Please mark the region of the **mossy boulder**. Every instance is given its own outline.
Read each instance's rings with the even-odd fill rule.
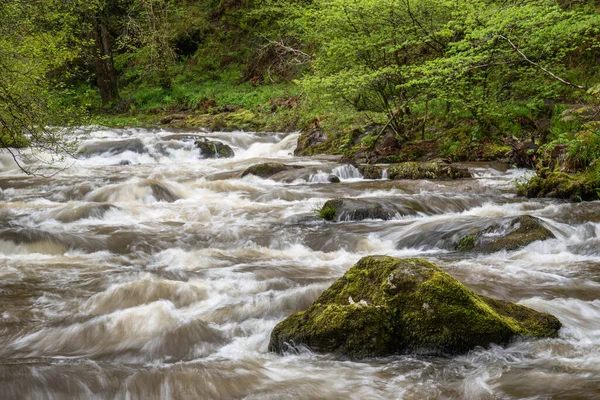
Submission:
[[[449,180],[465,178],[470,178],[472,177],[466,168],[464,168],[445,163],[431,162],[424,163],[416,162],[406,162],[404,163],[396,164],[389,167],[388,172],[388,177],[393,180],[408,179],[414,179]]]
[[[304,167],[299,166],[282,164],[283,163],[274,163],[268,162],[266,163],[256,164],[249,167],[243,172],[241,176],[243,177],[250,174],[263,178],[268,178],[280,172],[296,169],[300,169]]]
[[[544,227],[538,218],[530,216],[520,216],[516,218],[506,219],[500,223],[470,234],[463,236],[458,242],[456,246],[456,250],[465,252],[472,251],[487,253],[492,253],[502,250],[513,251],[526,246],[536,241],[551,239],[556,237],[551,231]]]
[[[217,141],[212,141],[205,138],[201,138],[196,141],[195,144],[200,150],[201,154],[203,158],[229,158],[234,157],[234,153],[230,146]]]
[[[323,152],[326,152],[323,146],[330,138],[322,129],[316,128],[311,129],[302,131],[298,139],[296,148],[293,155],[300,156],[309,156]]]
[[[550,197],[554,198],[569,199],[573,201],[594,200],[600,199],[600,175],[594,170],[572,174],[556,171],[546,174],[539,174],[530,179],[526,184],[519,188],[519,194],[524,195],[530,198]]]
[[[306,346],[317,353],[333,353],[353,358],[358,358],[407,353],[442,354],[457,354],[464,353],[478,346],[486,347],[493,343],[505,344],[517,337],[555,337],[561,325],[556,317],[519,305],[478,295],[435,265],[424,259],[400,259],[384,256],[372,256],[363,258],[321,295],[307,310],[293,314],[278,324],[271,333],[269,351],[281,353],[299,346]]]
[[[364,179],[381,179],[382,177],[383,170],[381,167],[374,165],[360,165],[358,168],[360,172]]]
[[[395,203],[389,200],[373,198],[361,199],[341,198],[328,200],[323,206],[319,212],[319,216],[325,220],[334,221],[356,221],[368,219],[375,219],[388,220],[393,218],[398,215],[403,215],[404,211],[401,207],[397,207]]]

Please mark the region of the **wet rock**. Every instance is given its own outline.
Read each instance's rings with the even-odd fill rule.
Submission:
[[[355,159],[350,157],[349,157],[344,156],[339,159],[339,164],[350,165],[352,165],[356,167],[358,165]]]
[[[318,169],[311,167],[306,168],[292,169],[290,170],[279,172],[268,178],[279,182],[290,183],[298,180],[302,180],[309,181],[313,175],[318,174]]]
[[[460,239],[456,245],[456,250],[465,252],[472,251],[491,253],[502,250],[513,251],[526,246],[536,241],[555,238],[554,234],[542,225],[539,219],[531,216],[521,216],[519,217],[505,220],[498,224],[464,236]]]
[[[92,218],[102,218],[108,211],[120,209],[112,204],[104,203],[86,203],[86,204],[75,206],[67,206],[59,210],[53,217],[58,221],[68,223],[83,219]]]
[[[389,220],[400,214],[404,211],[390,200],[385,200],[372,198],[362,199],[339,198],[339,199],[328,200],[319,211],[319,216],[323,219],[330,221],[355,221],[367,219],[374,219]]]
[[[512,147],[512,151],[510,157],[510,163],[520,168],[528,168],[535,169],[536,164],[538,156],[538,152],[539,146],[531,141],[520,141],[514,137],[510,137],[505,141]]]
[[[327,142],[328,138],[327,134],[323,130],[319,128],[314,128],[312,129],[303,131],[299,136],[297,146],[294,152],[294,155],[299,156],[304,156],[316,154],[320,153],[316,148],[321,145]]]
[[[175,120],[183,120],[187,117],[186,116],[185,114],[174,114],[172,115],[168,115],[161,118],[159,122],[161,123],[159,124],[167,124],[171,123]]]
[[[78,150],[77,154],[84,156],[89,156],[106,153],[111,154],[120,154],[129,151],[136,153],[143,154],[145,150],[143,142],[140,139],[136,138],[134,139],[130,139],[111,141],[100,141],[83,144]]]
[[[152,192],[153,197],[158,201],[163,201],[171,203],[181,198],[176,194],[162,182],[154,181],[148,181],[148,184]]]
[[[479,346],[486,347],[493,343],[504,344],[517,337],[556,337],[561,325],[556,317],[519,305],[478,295],[435,265],[424,259],[400,259],[384,256],[364,257],[321,295],[307,310],[293,314],[278,324],[271,333],[269,351],[281,353],[303,345],[318,353],[333,353],[354,358],[358,358],[407,353],[448,354],[460,354]]]
[[[122,160],[117,164],[123,166],[129,165],[132,163],[128,160]]]
[[[523,186],[519,190],[519,194],[532,198],[549,197],[554,198],[569,199],[573,201],[584,201],[600,199],[600,186],[598,180],[598,174],[594,170],[573,174],[556,171],[546,174],[540,173],[532,178]]]
[[[338,176],[331,174],[327,177],[328,182],[333,183],[340,183],[340,178]]]
[[[195,141],[195,145],[200,149],[201,155],[205,158],[229,158],[234,157],[234,153],[230,146],[217,141],[212,141],[205,138],[202,138]]]
[[[0,240],[10,241],[18,245],[23,246],[32,252],[46,254],[63,254],[66,250],[76,249],[90,253],[106,249],[106,240],[78,234],[71,234],[63,232],[51,232],[35,228],[23,228],[18,227],[0,230]]]
[[[383,169],[381,167],[373,165],[360,165],[359,168],[360,173],[362,174],[364,179],[381,179],[382,177],[382,173]]]
[[[299,169],[304,168],[300,166],[282,164],[282,163],[269,163],[264,163],[253,165],[249,167],[243,172],[241,176],[243,177],[250,174],[263,178],[268,178],[277,173],[290,170]]]
[[[450,164],[434,162],[423,163],[417,162],[406,162],[389,166],[388,173],[389,179],[395,180],[406,179],[411,179],[415,180],[420,179],[443,180],[449,180],[467,178],[471,178],[472,176],[467,169]]]

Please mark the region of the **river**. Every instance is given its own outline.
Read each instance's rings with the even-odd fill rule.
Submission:
[[[516,197],[515,181],[524,179],[532,173],[490,164],[468,165],[475,178],[455,181],[395,181],[362,179],[358,171],[330,160],[292,157],[298,134],[172,132],[161,130],[95,128],[80,132],[86,156],[73,161],[71,167],[51,178],[23,176],[7,153],[0,155],[0,399],[359,399],[422,398],[498,399],[600,398],[600,202],[574,204]],[[267,352],[270,330],[289,314],[307,308],[319,294],[363,256],[372,254],[427,257],[478,293],[512,301],[556,315],[564,325],[557,339],[519,340],[505,347],[495,346],[452,358],[410,355],[354,361],[304,351],[283,356]],[[538,216],[557,238],[532,244],[520,250],[482,255],[459,254],[448,248],[435,232],[452,233],[496,219],[524,214]],[[386,198],[404,204],[415,213],[387,221],[327,222],[315,218],[315,212],[326,200],[337,197]],[[240,174],[246,167],[267,160],[312,167],[321,172],[309,179],[286,183]],[[193,142],[196,136],[207,136],[232,146],[235,158],[202,160]],[[341,183],[329,183],[323,177],[332,171],[341,177]]]

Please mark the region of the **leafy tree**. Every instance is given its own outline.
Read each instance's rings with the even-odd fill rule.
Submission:
[[[474,140],[507,129],[521,129],[513,123],[515,106],[520,104],[521,122],[531,124],[531,130],[537,130],[536,117],[547,105],[547,101],[576,96],[598,79],[597,66],[586,57],[598,55],[598,39],[600,32],[600,16],[595,5],[571,5],[564,7],[551,0],[501,1],[467,0],[463,2],[422,0],[319,0],[306,10],[300,24],[305,40],[316,44],[315,60],[312,73],[300,80],[308,93],[320,95],[329,100],[343,99],[358,110],[386,113],[388,123],[402,140],[406,140],[423,126],[414,114],[427,108],[430,101],[445,110],[444,118],[449,121],[470,121]],[[585,65],[590,73],[585,76],[580,75]]]
[[[42,173],[72,150],[74,144],[64,129],[51,127],[55,124],[63,124],[77,114],[74,108],[58,107],[51,91],[61,87],[60,81],[66,75],[56,72],[76,57],[77,51],[73,49],[76,32],[76,17],[73,9],[79,6],[78,1],[38,0],[23,1],[15,0],[0,0],[0,145],[10,153],[25,173]],[[27,150],[16,150],[25,146]]]

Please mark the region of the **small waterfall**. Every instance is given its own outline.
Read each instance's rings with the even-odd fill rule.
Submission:
[[[388,169],[386,168],[385,167],[382,171],[382,175],[381,179],[383,180],[387,180],[388,178]]]
[[[332,171],[332,174],[335,175],[341,179],[359,179],[363,177],[359,170],[355,167],[351,165],[345,165],[334,168]]]
[[[329,183],[329,176],[332,175],[324,172],[320,171],[319,172],[315,174],[310,177],[310,182],[315,183]]]

